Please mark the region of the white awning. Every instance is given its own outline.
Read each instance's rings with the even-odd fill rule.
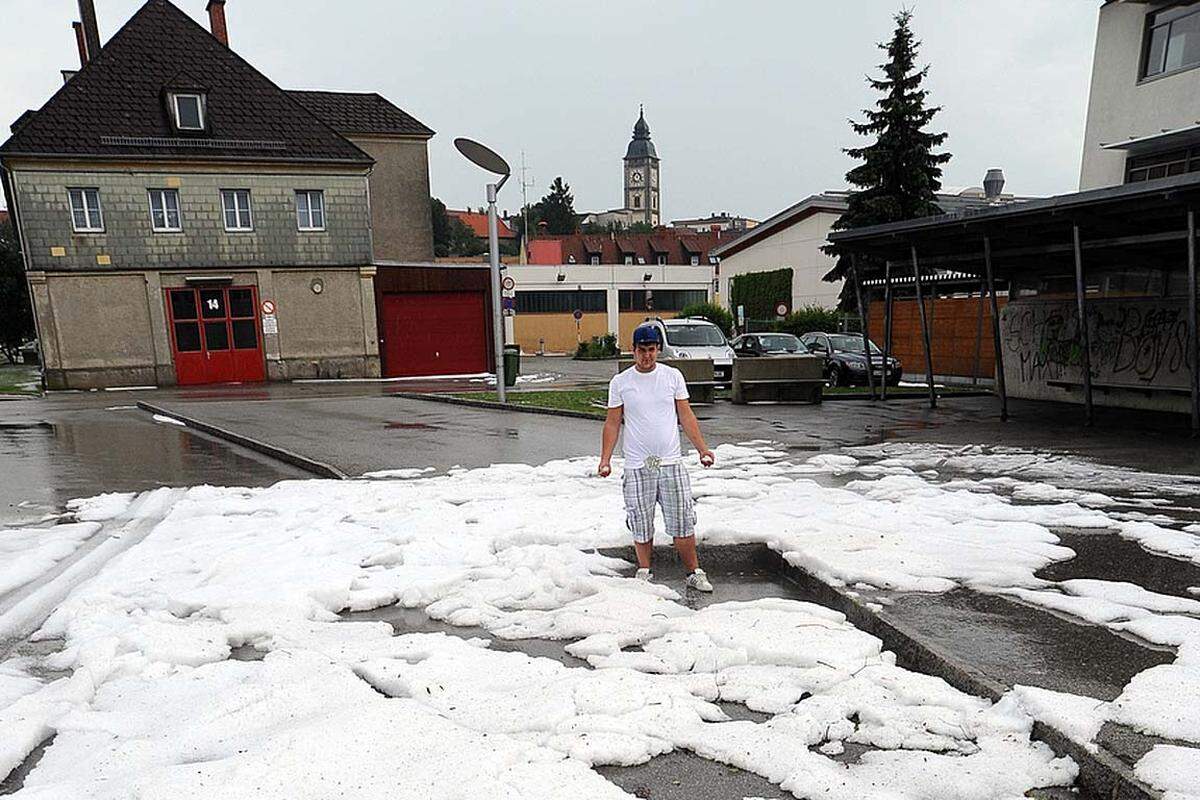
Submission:
[[[1137,155],[1150,152],[1183,148],[1200,144],[1200,121],[1193,125],[1171,130],[1165,130],[1158,133],[1140,137],[1132,137],[1128,139],[1100,145],[1102,149],[1111,150],[1124,150],[1133,155]]]

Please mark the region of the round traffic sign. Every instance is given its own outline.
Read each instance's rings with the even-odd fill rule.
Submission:
[[[575,309],[573,313],[573,317],[576,321],[580,321],[583,316],[583,311],[579,309]]]
[[[507,291],[512,291],[515,287],[515,280],[510,276],[505,276],[502,280],[502,288]]]
[[[261,304],[261,310],[263,315],[273,315],[276,311],[276,304],[271,300],[264,300]]]
[[[787,303],[781,302],[776,305],[776,314],[779,316],[786,316],[788,312],[788,308]]]

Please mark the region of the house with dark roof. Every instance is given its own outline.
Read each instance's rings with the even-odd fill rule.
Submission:
[[[361,377],[381,374],[374,280],[377,261],[432,258],[426,142],[434,132],[377,94],[284,91],[229,47],[223,0],[208,0],[211,33],[167,0],[149,0],[101,47],[91,0],[80,0],[82,23],[76,23],[81,66],[40,109],[21,115],[0,150],[0,180],[23,249],[48,388],[85,388],[118,385],[162,385],[318,377]]]

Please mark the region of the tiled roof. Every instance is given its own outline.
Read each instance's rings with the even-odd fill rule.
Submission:
[[[370,158],[167,0],[148,0],[91,61],[59,89],[34,116],[26,121],[0,149],[0,155],[63,155],[100,158],[129,157],[181,160],[235,160],[372,164]],[[163,92],[179,84],[202,85],[206,92],[206,118],[210,129],[203,135],[182,136],[172,129]]]
[[[294,97],[317,116],[343,135],[356,134],[379,134],[431,138],[435,132],[409,114],[376,93],[288,90],[288,94]]]
[[[670,265],[690,265],[692,256],[698,256],[701,265],[708,266],[708,254],[719,245],[733,238],[730,232],[697,234],[688,230],[660,229],[648,234],[609,234],[605,235],[583,234],[549,237],[541,236],[531,240],[531,263],[554,264],[572,263],[588,264],[591,256],[600,255],[600,264],[622,264],[627,255],[632,255],[635,263],[656,264],[658,255],[665,255]],[[558,249],[537,247],[543,242],[556,242]],[[560,253],[562,258],[553,258]]]
[[[458,219],[471,228],[477,237],[484,238],[488,237],[488,214],[465,210],[459,210],[447,209],[446,214]],[[509,239],[516,238],[516,233],[503,219],[497,218],[498,239]]]

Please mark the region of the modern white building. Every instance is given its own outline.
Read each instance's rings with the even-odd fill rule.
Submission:
[[[1100,10],[1079,188],[1084,190],[1167,177],[1200,170],[1200,71],[1200,2],[1147,2],[1143,0],[1106,0]]]

